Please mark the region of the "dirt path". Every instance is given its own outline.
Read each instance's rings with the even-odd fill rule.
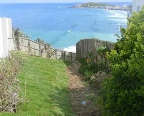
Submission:
[[[88,83],[84,82],[81,76],[78,72],[78,70],[80,66],[79,62],[77,61],[76,61],[67,68],[67,72],[69,77],[69,85],[70,95],[70,99],[72,104],[73,110],[77,115],[78,116],[100,116],[99,110],[97,106],[96,105],[96,90],[94,90],[90,87]]]

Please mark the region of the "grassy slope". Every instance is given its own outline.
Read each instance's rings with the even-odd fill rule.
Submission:
[[[19,77],[24,83],[24,78],[26,78],[27,82],[27,95],[25,101],[20,105],[18,110],[17,115],[22,116],[73,116],[74,114],[71,109],[70,100],[69,102],[68,83],[68,78],[65,72],[66,64],[62,61],[50,60],[42,58],[32,57],[31,57],[28,62],[24,65],[24,70],[19,73]],[[1,114],[4,115],[13,115],[11,114]]]

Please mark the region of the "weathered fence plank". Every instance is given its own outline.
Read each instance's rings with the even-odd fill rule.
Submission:
[[[41,56],[46,58],[50,58],[59,60],[70,61],[75,61],[76,59],[76,53],[68,52],[64,51],[51,48],[49,45],[43,44],[43,43],[31,40],[28,38],[19,38],[19,50],[25,52],[26,52],[31,55],[37,56]]]
[[[97,39],[83,39],[85,40],[80,40],[76,45],[76,59],[87,58],[91,60],[94,60],[92,61],[99,66],[100,64],[104,63],[104,64],[106,68],[106,70],[109,70],[109,62],[108,60],[104,54],[98,54],[98,52],[97,52],[100,48],[101,46],[105,47],[110,50],[111,49],[113,49],[114,45],[114,43],[106,41],[102,41]],[[92,54],[93,59],[91,59],[89,55],[88,55],[89,53]]]
[[[114,47],[114,43],[106,41],[104,41],[96,39],[83,39],[85,40],[81,40],[77,43],[76,44],[76,55],[77,59],[84,58],[86,58],[89,52],[92,52],[96,57],[98,55],[96,51],[98,50],[100,46],[104,46],[110,49],[112,49]]]

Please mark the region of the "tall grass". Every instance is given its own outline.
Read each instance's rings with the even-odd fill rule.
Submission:
[[[21,70],[18,76],[18,78],[23,82],[24,82],[26,77],[27,86],[26,93],[26,97],[23,102],[19,105],[17,114],[15,115],[24,116],[74,116],[74,114],[72,111],[72,110],[69,99],[68,84],[68,78],[65,72],[65,70],[67,63],[62,61],[52,60],[36,57],[30,57],[27,63],[24,64],[23,70]],[[6,115],[11,116],[12,114],[4,113],[0,115]],[[22,86],[22,90],[24,88],[23,84]]]

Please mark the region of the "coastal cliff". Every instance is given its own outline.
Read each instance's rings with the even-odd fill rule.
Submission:
[[[88,3],[78,4],[71,7],[69,8],[99,8],[103,9],[116,10],[120,10],[131,11],[132,7],[131,5],[127,6],[127,5],[122,6],[114,5],[110,5],[101,3],[89,2]]]

